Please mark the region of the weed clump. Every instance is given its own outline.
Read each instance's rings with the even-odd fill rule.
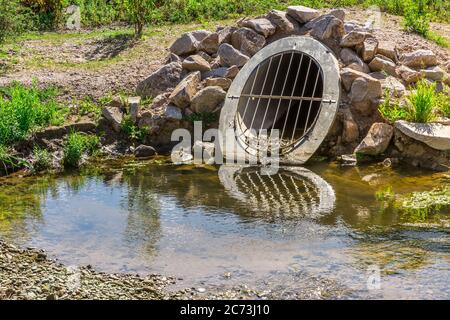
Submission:
[[[85,135],[81,133],[77,132],[70,132],[63,148],[63,163],[65,167],[79,167],[82,157],[86,153],[93,154],[99,149],[100,145],[100,141],[99,137],[90,135]]]

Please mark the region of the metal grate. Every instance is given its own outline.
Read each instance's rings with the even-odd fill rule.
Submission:
[[[280,154],[285,154],[296,148],[312,129],[319,115],[322,103],[333,102],[322,100],[323,88],[323,75],[321,67],[313,58],[306,54],[298,51],[286,51],[267,58],[254,69],[248,78],[239,97],[229,97],[233,99],[239,99],[235,120],[235,126],[237,133],[238,141],[242,143],[246,151],[259,145],[251,142],[262,129],[266,129],[270,137],[273,129],[279,129],[280,145]]]

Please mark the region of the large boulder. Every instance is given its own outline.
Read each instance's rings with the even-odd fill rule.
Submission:
[[[371,71],[376,72],[381,71],[385,72],[390,75],[395,76],[397,76],[396,65],[393,61],[386,57],[377,54],[373,60],[369,63],[369,67]]]
[[[422,70],[420,71],[422,76],[423,77],[433,81],[442,81],[444,78],[446,74],[446,73],[442,68],[438,66],[433,66],[435,67],[430,67]]]
[[[351,32],[345,35],[342,39],[340,43],[341,47],[353,47],[358,45],[362,45],[365,39],[366,39],[367,33],[359,31],[351,31]]]
[[[340,42],[345,33],[343,21],[339,19],[332,15],[325,15],[313,20],[307,24],[307,28],[311,28],[310,35],[315,38],[321,41],[332,49],[337,51]]]
[[[249,28],[244,27],[237,30],[232,33],[231,38],[231,43],[233,47],[240,51],[245,55],[249,57],[253,56],[257,52],[263,48],[266,42],[264,37],[253,30]]]
[[[276,29],[275,25],[269,20],[265,18],[258,18],[254,19],[245,20],[242,22],[242,26],[250,28],[267,38],[268,37],[275,33]]]
[[[193,53],[198,50],[198,41],[194,36],[192,33],[185,33],[172,44],[169,49],[171,53],[172,53],[179,56],[181,55],[185,55]]]
[[[204,51],[205,52],[209,54],[213,54],[218,51],[218,47],[220,43],[220,37],[218,33],[212,33],[207,36],[199,42],[198,46],[198,50]]]
[[[344,65],[355,70],[366,73],[370,72],[370,70],[367,64],[363,62],[361,58],[356,54],[356,52],[349,48],[345,48],[341,50],[340,57]]]
[[[243,54],[232,46],[228,44],[225,43],[219,46],[218,55],[220,58],[220,62],[222,66],[226,66],[227,67],[232,66],[234,65],[238,67],[242,67],[249,59],[249,57]]]
[[[319,11],[314,9],[303,6],[289,6],[287,9],[287,14],[292,17],[300,23],[306,23],[318,17],[319,17],[320,13]]]
[[[231,37],[233,33],[237,30],[237,28],[232,26],[226,26],[228,27],[219,28],[216,33],[218,34],[218,45],[225,43],[231,43]]]
[[[422,77],[422,76],[421,72],[419,72],[406,66],[402,65],[403,66],[398,67],[396,71],[399,76],[407,83],[405,84],[410,84],[419,81]]]
[[[363,78],[367,78],[370,80],[374,80],[376,79],[367,74],[363,72],[350,68],[343,68],[341,71],[341,81],[343,86],[346,91],[350,91],[351,87],[355,79],[362,77]]]
[[[102,110],[102,115],[108,120],[112,127],[113,127],[114,131],[119,132],[121,128],[121,124],[123,119],[123,112],[120,107],[112,105],[107,105],[109,106],[105,106]]]
[[[378,105],[383,93],[380,81],[371,77],[367,76],[368,77],[360,77],[355,79],[352,84],[349,96],[352,105],[352,109],[357,111],[363,115],[370,115],[374,112],[374,108]]]
[[[434,149],[439,150],[450,150],[450,126],[443,125],[439,123],[413,123],[401,120],[395,122],[395,127],[399,130],[404,134],[415,140],[420,141],[424,143]]]
[[[404,54],[401,58],[401,62],[405,65],[412,68],[417,67],[426,67],[433,66],[437,65],[437,56],[430,50],[420,49],[413,52]]]
[[[406,89],[402,82],[400,81],[396,78],[392,76],[389,76],[382,80],[381,79],[381,83],[383,91],[389,91],[389,92],[392,97],[396,97],[400,98],[401,97],[405,94],[406,90]]]
[[[156,154],[156,150],[151,146],[140,144],[134,151],[134,153],[135,157],[140,158],[145,158],[153,156]]]
[[[394,42],[390,41],[386,41],[380,40],[382,41],[378,41],[378,45],[377,48],[376,53],[380,54],[396,62],[397,62],[397,50],[396,45]]]
[[[359,129],[358,125],[355,121],[350,110],[348,109],[344,109],[343,112],[343,126],[342,139],[344,143],[352,143],[358,140],[359,136]]]
[[[218,86],[214,86],[210,87],[207,87],[199,91],[193,98],[191,104],[191,109],[195,112],[201,113],[204,112],[214,112],[217,108],[224,100],[226,96],[226,92],[222,88]]]
[[[168,89],[173,88],[180,82],[183,68],[181,64],[177,62],[172,62],[162,67],[156,71],[151,74],[148,78],[139,83],[136,89],[137,94],[142,97],[154,97],[168,90]]]
[[[394,132],[394,128],[390,125],[385,123],[374,123],[369,130],[366,136],[360,144],[356,148],[354,152],[355,154],[374,155],[378,155],[384,152],[387,148],[392,138]]]
[[[219,77],[215,78],[207,78],[205,81],[205,86],[218,86],[225,90],[225,91],[228,90],[232,83],[232,80],[227,78],[224,78]]]
[[[197,88],[201,80],[201,75],[199,71],[197,71],[190,74],[179,83],[173,91],[169,97],[170,101],[177,106],[181,108],[184,108],[190,105],[191,100],[197,92]]]
[[[277,10],[271,10],[270,12],[266,14],[266,18],[276,27],[276,31],[287,33],[293,32],[295,30],[297,21],[293,21],[293,19],[289,16],[288,16],[286,12]]]
[[[182,65],[183,68],[190,71],[209,71],[211,68],[209,62],[205,60],[202,56],[201,56],[197,54],[196,55],[192,55],[183,60]]]
[[[378,41],[376,38],[372,37],[366,37],[365,41],[364,39],[362,50],[361,53],[362,59],[366,62],[370,61],[374,58],[378,48]]]

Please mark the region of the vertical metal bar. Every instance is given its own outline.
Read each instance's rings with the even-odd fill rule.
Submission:
[[[281,54],[276,73],[274,78],[273,81],[272,87],[270,92],[270,96],[274,95],[273,94],[273,91],[275,86],[281,64],[281,62],[283,58],[283,54]],[[269,107],[271,100],[271,98],[269,98],[267,103],[266,108],[264,115],[263,120],[261,124],[260,131],[263,129],[265,121]]]
[[[253,93],[254,86],[256,82],[256,78],[257,79],[260,67],[260,65],[258,65],[258,68],[257,66],[255,77],[252,84],[251,91],[249,92]],[[242,118],[242,121],[244,121],[246,112],[249,104],[250,98],[248,98],[247,101]]]
[[[272,63],[273,57],[274,56],[272,56],[269,61],[269,64],[265,77],[261,90],[260,95],[263,93],[266,83],[268,76],[269,71]],[[250,130],[253,126],[253,125],[255,118],[256,114],[258,110],[261,99],[262,98],[258,98],[258,100],[253,116],[250,126]],[[252,93],[253,95],[253,92]]]
[[[291,139],[291,144],[294,140],[295,133],[297,126],[298,120],[300,115],[300,111],[302,106],[303,101],[302,99],[299,103],[299,107],[298,108],[296,117],[295,121],[295,125],[294,125],[292,134]],[[303,97],[305,92],[306,86],[307,84],[309,79],[308,78],[311,65],[311,60],[310,58],[309,63],[308,70],[303,87],[301,96]]]
[[[310,113],[312,106],[312,100],[311,100],[309,105],[308,112],[306,120],[305,127],[303,132],[303,136],[304,135],[307,129],[308,122],[310,114]],[[317,67],[317,74],[316,78],[312,95],[312,97],[314,97],[318,81],[320,73],[320,69],[318,65]]]
[[[291,96],[291,97],[294,95],[296,86],[297,84],[299,73],[302,66],[303,59],[304,55],[302,53],[301,58],[301,59],[297,72],[296,77],[292,91]],[[281,137],[280,139],[282,142],[284,134],[287,122],[288,117],[290,110],[292,102],[292,100],[289,101],[288,110],[285,117],[285,121],[283,127]],[[307,76],[308,78],[310,63],[311,65],[311,59],[309,59],[309,64],[307,74],[306,78]]]
[[[275,114],[274,121],[275,122],[277,118],[279,111],[279,110],[281,103],[282,100],[280,99],[278,103],[277,109]],[[282,96],[284,95],[284,91],[287,81],[288,77],[288,73],[286,73],[286,76],[283,85],[281,95]],[[294,52],[292,52],[289,63],[288,68],[288,70],[290,70],[292,61],[294,54]],[[270,138],[272,138],[272,130],[271,133]]]

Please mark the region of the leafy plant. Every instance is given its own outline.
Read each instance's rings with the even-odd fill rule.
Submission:
[[[95,119],[99,118],[101,114],[101,107],[92,101],[92,99],[88,97],[85,97],[85,98],[78,102],[78,114],[81,116],[92,114],[93,114]]]
[[[205,124],[209,124],[214,122],[217,121],[217,116],[215,113],[209,112],[203,112],[197,113],[195,112],[188,116],[184,116],[184,120],[191,122],[200,121],[201,121]]]
[[[64,116],[67,112],[67,108],[65,108],[56,101],[55,98],[57,92],[54,88],[40,89],[35,81],[29,88],[20,83],[14,82],[11,86],[0,88],[0,144],[7,145],[25,138],[33,129],[50,125],[58,125],[64,122]]]
[[[33,152],[33,156],[34,160],[33,169],[38,172],[46,170],[50,168],[51,166],[51,154],[45,149],[40,148],[38,147],[34,147]]]
[[[130,22],[134,25],[135,35],[138,39],[142,37],[143,29],[147,18],[149,14],[154,7],[154,0],[124,0],[123,4],[128,15],[129,22]]]
[[[30,11],[23,7],[19,0],[0,0],[0,43],[4,42],[7,37],[14,36],[21,33],[29,27],[27,23],[30,16]]]
[[[427,123],[435,119],[435,115],[434,110],[438,107],[439,103],[439,99],[435,89],[436,89],[436,83],[430,83],[424,80],[418,82],[416,88],[407,98],[407,103],[406,107],[407,115],[407,120],[414,122],[423,123]]]
[[[149,128],[143,127],[145,128],[140,128],[137,126],[135,124],[132,120],[130,116],[131,115],[125,115],[123,120],[121,126],[122,131],[126,133],[130,140],[143,142],[148,134],[149,130]]]
[[[78,167],[80,163],[82,156],[87,152],[91,154],[98,150],[100,145],[100,141],[98,137],[85,135],[81,133],[77,132],[70,132],[68,137],[63,149],[63,162],[64,166],[69,167]]]
[[[394,122],[398,120],[405,119],[407,118],[407,112],[404,107],[403,109],[400,105],[398,101],[392,99],[389,89],[385,91],[383,102],[379,105],[378,109],[381,116],[385,119],[391,122]]]
[[[15,156],[11,154],[9,148],[3,145],[0,145],[0,171],[2,171],[6,174],[8,174],[8,170],[16,168],[25,166],[29,167],[29,163],[25,160],[19,157]]]
[[[404,19],[404,26],[407,31],[417,33],[425,37],[427,36],[430,28],[430,16],[427,10],[427,4],[425,0],[405,0]]]

